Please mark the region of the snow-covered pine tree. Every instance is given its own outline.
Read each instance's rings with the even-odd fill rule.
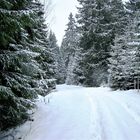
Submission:
[[[77,15],[79,26],[80,31],[82,32],[82,36],[80,40],[80,48],[82,48],[82,54],[83,58],[81,59],[82,61],[78,64],[80,64],[81,74],[83,78],[82,83],[83,84],[87,86],[99,86],[103,83],[107,83],[108,75],[108,59],[110,56],[109,51],[110,53],[111,44],[113,44],[114,39],[115,35],[121,33],[124,25],[126,24],[126,20],[124,8],[123,4],[121,0],[108,0],[104,1],[100,0],[78,0],[80,5],[79,9],[79,13]]]
[[[109,57],[110,66],[109,64],[110,68],[109,70],[108,70],[110,74],[109,79],[109,84],[111,88],[116,89],[119,87],[121,88],[125,88],[124,87],[126,83],[125,78],[126,80],[126,68],[127,70],[125,63],[126,65],[127,60],[126,59],[128,55],[127,49],[128,50],[126,43],[125,36],[119,36],[121,37],[116,37],[115,41],[115,45],[113,46],[112,47],[112,52],[110,53],[111,57],[110,59]]]
[[[109,84],[110,82],[110,87],[114,89],[130,89],[134,88],[134,81],[139,77],[139,73],[140,69],[139,68],[140,64],[139,51],[139,46],[140,42],[139,41],[137,42],[133,40],[134,34],[135,33],[129,32],[128,31],[126,36],[122,36],[116,37],[115,41],[115,45],[113,47],[112,45],[112,50],[110,61],[110,70],[109,68],[110,77]]]
[[[50,90],[55,88],[55,61],[53,57],[53,53],[52,53],[49,45],[48,34],[49,34],[47,30],[47,26],[45,23],[44,12],[44,8],[42,4],[37,0],[30,6],[32,6],[32,10],[33,10],[35,14],[34,15],[34,19],[35,23],[32,28],[33,34],[33,41],[32,39],[33,47],[31,44],[31,50],[36,53],[40,53],[39,54],[34,60],[35,61],[38,63],[39,69],[38,67],[39,75],[36,80],[33,81],[33,85],[34,87],[38,86],[37,87],[38,94],[46,95]]]
[[[82,59],[81,54],[82,56],[80,48],[79,49],[77,44],[77,47],[75,51],[75,55],[70,58],[72,61],[69,62],[67,75],[66,79],[66,83],[70,85],[79,85],[79,81],[83,79],[83,78],[81,74],[81,70],[79,66],[80,61],[81,63],[81,57]]]
[[[31,68],[27,66],[37,54],[30,53],[28,46],[24,46],[24,42],[27,42],[31,36],[31,33],[28,32],[28,29],[30,29],[33,22],[30,16],[31,16],[31,12],[29,7],[31,2],[26,0],[20,1],[16,1],[2,0],[0,4],[0,43],[1,41],[0,48],[0,130],[3,130],[12,126],[14,126],[20,123],[24,120],[28,118],[27,111],[32,105],[31,101],[27,99],[32,99],[36,97],[36,94],[32,89],[30,84],[31,80],[31,76],[27,74],[26,73],[23,68],[23,65],[28,67],[26,68],[30,69]]]
[[[50,68],[50,65],[52,61],[49,56],[44,55],[44,58],[42,55],[43,52],[47,52],[48,49],[41,45],[43,44],[47,46],[45,39],[46,35],[46,32],[38,35],[34,34],[41,29],[41,31],[44,31],[46,27],[40,26],[39,22],[43,22],[38,20],[40,16],[42,20],[42,13],[35,10],[37,5],[39,6],[37,1],[28,0],[18,1],[19,0],[12,1],[6,0],[2,0],[0,4],[0,43],[1,41],[0,48],[0,131],[17,125],[21,123],[26,120],[29,116],[27,110],[34,106],[32,100],[37,97],[37,94],[42,94],[43,87],[48,92],[46,82],[41,89],[38,82],[44,75],[46,76],[48,73],[45,68],[45,71],[42,67],[44,61],[41,61],[41,64],[39,64],[39,56],[42,56],[43,60],[47,57],[45,61],[49,62],[46,67]],[[48,75],[49,79],[52,75]],[[43,40],[40,39],[43,38]],[[44,74],[46,72],[47,74]],[[52,79],[51,82],[52,84]]]
[[[76,83],[72,80],[74,80],[74,74],[73,72],[76,65],[76,59],[75,61],[76,55],[75,57],[78,46],[79,36],[77,32],[75,19],[74,18],[72,13],[71,12],[69,16],[68,20],[69,19],[65,33],[62,43],[61,47],[62,55],[63,58],[65,62],[66,74],[66,83],[69,84],[73,84]]]
[[[66,74],[65,70],[65,66],[63,58],[62,60],[62,56],[59,46],[57,44],[57,40],[55,34],[51,31],[50,31],[48,39],[49,43],[49,48],[50,46],[51,51],[53,54],[53,55],[55,62],[55,77],[57,81],[58,84],[61,84],[65,82],[65,72]]]
[[[134,5],[134,0],[133,2],[129,3],[129,9],[132,3],[133,7],[129,12],[131,15],[129,19],[130,20],[125,34],[122,36],[120,36],[116,37],[114,46],[112,46],[111,58],[109,59],[110,61],[110,70],[109,68],[110,76],[110,86],[115,89],[130,89],[135,88],[134,84],[136,83],[139,78],[140,74],[140,53],[139,49],[140,45],[140,30],[139,32],[140,27],[139,26],[140,22],[140,18],[139,9],[136,3]]]

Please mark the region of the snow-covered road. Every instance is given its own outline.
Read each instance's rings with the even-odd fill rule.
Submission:
[[[45,103],[43,99],[38,102],[38,109],[34,116],[34,121],[31,125],[31,129],[27,135],[24,139],[27,140],[140,140],[140,95],[135,91],[112,91],[107,88],[87,88],[72,86],[60,85],[62,86],[57,86],[57,91],[52,93],[46,97]]]

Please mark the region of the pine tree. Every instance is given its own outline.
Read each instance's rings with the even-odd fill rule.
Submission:
[[[29,28],[32,23],[31,18],[30,19],[31,14],[28,9],[30,4],[30,2],[26,1],[25,0],[20,3],[19,1],[9,1],[11,2],[4,0],[0,5],[1,9],[0,10],[0,40],[1,44],[0,49],[0,107],[1,105],[0,112],[0,130],[2,130],[15,125],[25,119],[27,119],[27,110],[31,105],[30,101],[27,99],[31,99],[35,97],[36,95],[32,90],[29,82],[31,81],[31,77],[27,75],[26,74],[23,69],[23,65],[27,65],[33,57],[34,56],[30,55],[29,51],[27,51],[28,47],[24,48],[24,46],[23,42],[27,41],[28,36],[32,35],[28,33],[27,28]]]
[[[125,87],[126,82],[125,78],[126,80],[126,68],[127,70],[126,64],[125,66],[127,60],[126,59],[128,55],[127,49],[128,50],[126,43],[125,37],[121,36],[120,38],[118,37],[117,36],[115,40],[115,44],[116,45],[112,46],[112,53],[109,54],[111,54],[111,58],[109,59],[110,61],[110,65],[109,74],[110,72],[109,83],[111,88],[117,89],[118,87],[123,88]]]
[[[65,70],[64,61],[63,61],[61,52],[59,46],[58,47],[57,42],[55,34],[51,31],[50,32],[48,40],[49,42],[49,47],[50,47],[52,54],[53,52],[53,56],[55,63],[55,77],[57,81],[58,84],[60,84],[64,83],[65,79]]]
[[[77,47],[75,51],[75,55],[73,56],[71,56],[70,60],[72,61],[69,62],[67,75],[66,79],[66,83],[70,85],[79,85],[79,81],[83,79],[83,78],[81,74],[81,69],[79,68],[79,64],[81,61],[81,54],[82,56],[80,48],[79,49],[77,44]]]
[[[55,88],[55,62],[53,57],[53,53],[52,53],[49,45],[48,34],[47,27],[45,23],[44,15],[44,11],[43,6],[39,1],[37,1],[32,4],[32,8],[35,14],[34,17],[35,23],[33,27],[33,32],[34,38],[33,40],[35,43],[33,47],[31,46],[32,51],[39,54],[35,59],[35,60],[39,65],[39,69],[38,67],[39,72],[39,76],[37,80],[34,81],[33,85],[37,85],[39,91],[37,92],[43,95],[46,95],[50,90]],[[40,88],[41,87],[43,88]]]
[[[49,57],[50,53],[48,51],[46,38],[47,34],[45,30],[46,28],[44,22],[43,24],[42,10],[38,10],[43,6],[37,1],[30,0],[30,1],[25,0],[21,1],[16,0],[14,1],[3,0],[0,4],[0,43],[1,41],[0,50],[0,130],[4,130],[11,127],[15,126],[23,122],[30,117],[27,110],[32,108],[34,105],[33,101],[37,96],[37,94],[46,94],[48,91],[50,82],[55,86],[53,81],[51,80],[44,83],[45,78],[49,79],[53,77],[52,71],[49,73],[51,66],[48,64],[52,64],[51,56]],[[42,23],[40,26],[40,22]]]
[[[132,37],[130,32],[127,32],[127,35],[118,37],[116,37],[115,44],[112,48],[111,58],[109,59],[110,61],[110,70],[109,68],[110,76],[110,87],[114,89],[130,89],[134,88],[134,82],[139,76],[139,68],[140,64],[139,59],[140,61],[139,54],[139,44],[140,42],[133,42],[131,37]]]
[[[69,16],[68,20],[69,19],[65,33],[62,43],[61,47],[62,55],[63,59],[65,60],[66,76],[66,83],[69,84],[74,84],[74,74],[73,72],[75,67],[76,59],[75,61],[76,55],[75,57],[78,45],[79,37],[79,36],[77,32],[75,19],[74,18],[71,12]]]
[[[129,20],[130,20],[125,34],[122,36],[120,36],[116,37],[114,46],[112,46],[112,51],[110,61],[110,71],[109,69],[110,75],[110,86],[115,89],[130,89],[134,88],[134,82],[138,80],[140,73],[139,74],[140,68],[139,70],[140,62],[139,47],[140,43],[140,39],[139,26],[140,20],[139,7],[138,9],[136,2],[134,5],[134,0],[133,3],[131,3],[133,6],[133,7],[130,12],[131,14],[131,16],[129,16]],[[134,7],[135,4],[136,7]],[[133,10],[135,9],[136,11]]]
[[[108,79],[108,59],[110,56],[109,51],[110,53],[111,46],[114,42],[114,39],[117,34],[122,34],[123,32],[123,28],[126,24],[126,18],[125,14],[124,7],[121,0],[108,0],[104,1],[94,0],[78,0],[81,7],[79,7],[79,12],[77,15],[79,26],[79,30],[81,31],[82,35],[80,41],[80,48],[82,48],[82,61],[78,64],[80,64],[81,74],[83,78],[81,85],[82,84],[83,84],[87,86],[99,86],[103,83],[107,83]]]

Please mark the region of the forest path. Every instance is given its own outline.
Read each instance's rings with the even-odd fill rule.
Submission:
[[[137,92],[133,90],[129,91],[112,91],[108,88],[87,88],[75,86],[59,85],[61,86],[57,86],[57,91],[52,93],[44,98],[46,99],[41,98],[37,104],[38,108],[34,116],[34,121],[31,125],[31,129],[27,136],[23,139],[28,140],[140,140],[140,96]]]

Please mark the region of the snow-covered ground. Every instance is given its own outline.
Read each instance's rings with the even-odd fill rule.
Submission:
[[[38,108],[34,116],[34,120],[31,124],[31,126],[24,137],[24,140],[140,140],[140,94],[136,91],[132,90],[128,91],[112,91],[108,88],[87,88],[75,86],[59,85],[61,86],[57,86],[57,90],[44,98],[40,97],[39,101],[37,103]]]

